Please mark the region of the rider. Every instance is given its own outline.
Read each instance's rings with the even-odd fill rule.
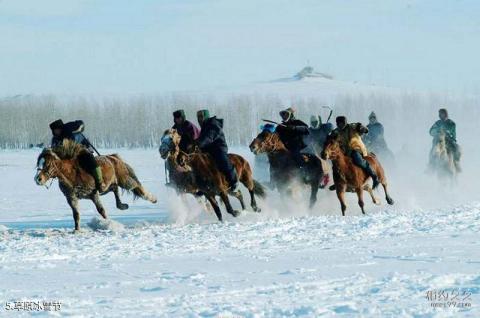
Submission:
[[[308,125],[302,121],[295,118],[294,114],[295,110],[291,107],[287,108],[287,109],[280,112],[280,115],[282,119],[282,123],[276,127],[276,132],[278,133],[280,140],[284,143],[285,147],[289,150],[295,162],[300,169],[303,169],[304,165],[304,160],[303,156],[301,152],[306,146],[303,137],[309,134]]]
[[[377,187],[379,183],[378,177],[366,159],[364,158],[369,154],[361,138],[362,134],[368,133],[368,129],[359,123],[352,124],[348,124],[345,116],[338,116],[336,119],[337,128],[331,133],[339,135],[340,145],[343,152],[350,157],[355,165],[361,168],[372,178],[373,184],[373,188]]]
[[[309,136],[309,142],[312,148],[315,153],[321,153],[322,149],[328,135],[333,129],[333,125],[329,122],[322,124],[322,119],[320,115],[316,116],[312,115],[310,119]]]
[[[186,119],[185,111],[182,109],[173,112],[174,124],[172,128],[177,130],[181,138],[179,145],[180,150],[184,152],[191,152],[191,147],[194,143],[195,140],[199,137],[200,133],[200,129],[194,124]]]
[[[198,122],[201,127],[200,137],[195,141],[202,151],[211,155],[218,168],[225,176],[229,185],[229,191],[234,192],[238,189],[238,178],[234,167],[228,157],[228,148],[223,130],[223,119],[217,119],[216,116],[210,117],[210,112],[206,109],[197,111],[197,116]]]
[[[53,135],[51,143],[51,147],[56,147],[61,146],[64,140],[71,140],[85,147],[78,155],[79,165],[94,178],[96,191],[102,192],[103,182],[102,171],[95,159],[94,154],[93,156],[94,149],[89,140],[83,135],[84,125],[83,121],[80,120],[64,123],[60,118],[49,125]]]
[[[368,118],[370,123],[367,125],[368,133],[364,135],[363,139],[367,148],[371,150],[375,150],[377,152],[390,152],[384,138],[384,127],[379,121],[378,123],[376,114],[372,111]]]
[[[460,158],[460,152],[459,147],[456,140],[456,126],[455,122],[448,118],[448,113],[447,109],[443,108],[439,110],[439,118],[430,129],[430,134],[433,138],[433,145],[436,145],[438,143],[440,134],[441,132],[445,133],[445,136],[447,148],[448,151],[454,153],[454,160],[456,168],[460,170],[459,162]],[[432,164],[432,156],[430,156],[430,164]]]

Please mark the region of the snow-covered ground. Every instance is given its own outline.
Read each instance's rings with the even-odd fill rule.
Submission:
[[[419,317],[480,316],[480,251],[478,241],[480,226],[480,199],[474,186],[478,176],[474,160],[467,161],[464,174],[456,188],[445,187],[415,170],[399,166],[391,174],[392,195],[397,203],[392,207],[367,205],[367,215],[360,214],[353,195],[349,195],[349,206],[346,217],[341,217],[338,203],[334,193],[320,191],[318,204],[311,211],[306,208],[302,197],[286,202],[272,192],[260,204],[264,210],[259,214],[246,211],[237,219],[225,214],[226,223],[218,224],[213,214],[205,211],[192,199],[183,202],[164,186],[163,164],[156,149],[135,150],[117,149],[118,153],[133,166],[143,184],[160,198],[157,205],[123,196],[131,208],[126,211],[115,210],[113,194],[103,198],[110,221],[99,220],[91,202],[81,202],[82,233],[73,236],[71,212],[55,182],[50,190],[34,185],[33,178],[38,150],[0,151],[0,171],[3,181],[0,188],[0,316],[19,316],[23,313],[6,311],[6,303],[17,301],[58,301],[62,303],[60,312],[41,312],[35,314],[59,314],[77,317],[167,316],[250,317],[276,316]],[[455,300],[428,300],[435,292],[439,295],[457,296]],[[237,149],[253,163],[252,156],[244,149]],[[466,303],[468,307],[454,307],[453,303]],[[438,308],[440,302],[450,308]]]

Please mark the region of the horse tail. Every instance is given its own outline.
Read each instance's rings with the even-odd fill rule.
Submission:
[[[133,193],[134,199],[141,198],[150,202],[155,203],[157,202],[157,198],[143,187],[131,166],[124,162],[123,162],[125,166],[128,173],[128,177],[127,186],[130,186],[131,192]]]
[[[261,183],[254,179],[253,182],[254,185],[253,190],[254,194],[260,197],[260,198],[264,198],[266,197],[266,193],[265,188]]]
[[[141,198],[156,204],[157,200],[156,197],[145,189],[142,185],[131,166],[121,159],[120,155],[115,154],[107,156],[113,163],[118,184],[119,187],[126,191],[134,195],[134,200],[140,197]]]

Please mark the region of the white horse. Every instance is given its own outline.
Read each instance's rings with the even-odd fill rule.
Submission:
[[[448,146],[445,131],[441,130],[437,138],[437,142],[433,146],[430,155],[431,159],[430,164],[430,169],[434,171],[440,179],[446,179],[455,180],[459,172],[459,168],[455,160],[455,155],[453,151]]]

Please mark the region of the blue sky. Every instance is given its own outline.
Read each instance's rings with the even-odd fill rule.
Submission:
[[[285,0],[204,1],[96,0],[0,0],[0,95],[32,93],[89,94],[133,94],[232,86],[284,77],[295,73],[309,61],[318,71],[327,72],[342,80],[410,88],[476,92],[480,87],[480,18],[480,1],[468,0],[355,1]]]

